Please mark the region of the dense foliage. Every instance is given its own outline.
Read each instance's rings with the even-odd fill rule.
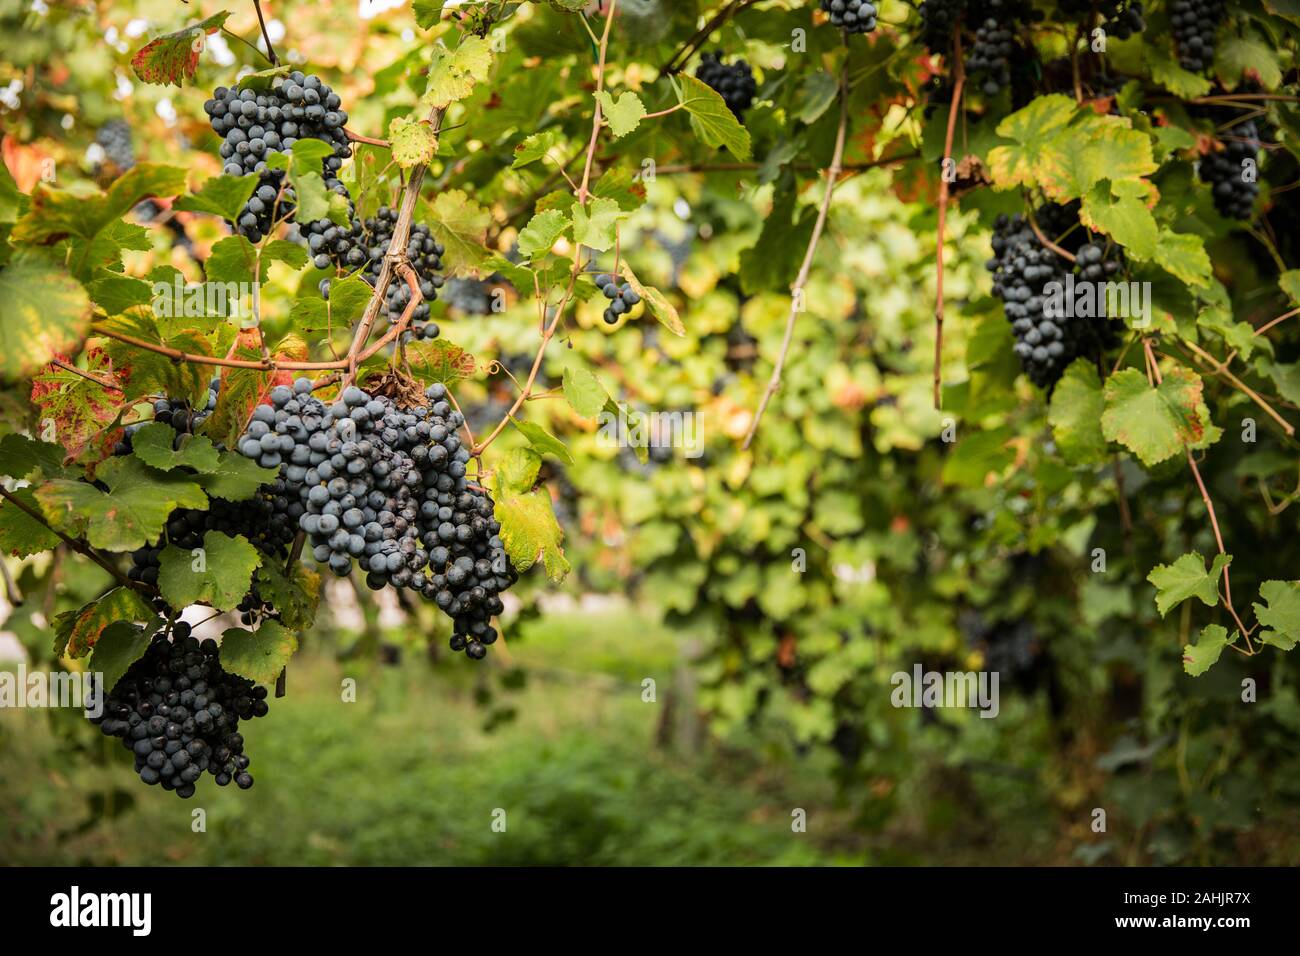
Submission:
[[[0,371],[4,417],[0,542],[23,589],[47,593],[54,647],[30,608],[10,620],[39,661],[130,680],[187,606],[245,615],[221,637],[220,668],[263,687],[276,683],[315,624],[323,569],[395,588],[414,632],[477,657],[545,590],[626,591],[681,631],[708,635],[693,663],[715,733],[764,735],[775,751],[829,750],[865,822],[882,823],[908,795],[919,758],[938,748],[959,769],[985,760],[1017,762],[1053,795],[1063,837],[1083,860],[1216,860],[1279,819],[1300,791],[1295,645],[1300,636],[1297,422],[1300,417],[1300,261],[1292,227],[1300,154],[1295,54],[1300,18],[1284,4],[925,0],[924,4],[780,0],[417,3],[338,31],[342,6],[296,11],[271,53],[254,12],[125,3],[0,9],[15,42],[2,65],[5,169],[0,174]],[[996,669],[1007,699],[999,717],[893,707],[890,676],[919,664],[930,670]]]

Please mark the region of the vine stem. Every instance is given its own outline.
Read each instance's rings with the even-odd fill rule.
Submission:
[[[56,535],[71,548],[96,563],[124,586],[152,596],[155,592],[142,583],[132,581],[124,575],[96,550],[87,543],[71,537],[51,525],[45,517],[0,485],[0,496]]]
[[[263,39],[266,45],[268,58],[274,66],[280,66],[280,61],[272,46],[267,29],[260,3],[260,0],[253,0]]]
[[[1289,437],[1294,437],[1296,428],[1287,421],[1263,398],[1227,369],[1227,362],[1221,362],[1191,341],[1183,343],[1197,356],[1209,366],[1215,374],[1220,375],[1259,406],[1282,427]]]
[[[661,175],[739,171],[752,171],[760,169],[762,164],[754,162],[727,162],[708,164],[668,164],[657,167],[656,174]],[[907,154],[860,163],[842,164],[842,172],[861,172],[905,162],[920,158],[920,153]],[[805,163],[788,164],[788,168],[800,171],[812,170],[818,168]]]
[[[1077,257],[1046,237],[1036,220],[1032,208],[1027,208],[1026,215],[1033,232],[1042,245],[1061,257],[1072,263],[1077,262]]]
[[[949,193],[949,182],[946,169],[942,171],[939,189],[936,258],[935,346],[933,376],[933,401],[936,409],[942,409],[942,358],[944,311],[944,241]],[[955,78],[945,136],[944,159],[951,162],[955,129],[966,78],[963,61],[960,28],[954,30],[954,51],[952,60]]]
[[[548,344],[554,336],[573,296],[578,277],[583,269],[581,244],[575,248],[574,263],[566,290],[548,323],[545,306],[539,293],[539,308],[541,315],[541,340],[525,384],[509,410],[488,436],[472,448],[470,457],[479,458],[504,430],[530,397],[540,371]],[[582,182],[575,192],[578,202],[584,205],[590,181],[590,175],[602,124],[601,108],[598,99],[593,116],[592,133],[586,151],[585,170]],[[603,89],[608,44],[617,0],[612,0],[606,16],[606,20],[599,46],[597,60],[597,92]]]
[[[413,170],[403,190],[399,212],[374,290],[342,366],[346,370],[340,385],[345,389],[355,381],[357,366],[370,355],[361,351],[370,334],[394,275],[407,263],[406,253],[414,211],[427,168],[425,164]],[[385,337],[390,340],[400,335],[414,310],[408,307],[402,319]],[[441,132],[442,109],[436,107],[430,111],[429,121],[433,128],[435,137]],[[418,282],[411,276],[406,277],[412,291],[412,303],[419,301]]]
[[[1191,448],[1184,442],[1184,451],[1202,500],[1206,508],[1218,550],[1219,555],[1228,555],[1225,546],[1214,505],[1203,479]],[[1232,601],[1230,578],[1230,569],[1226,564],[1223,570],[1224,588],[1224,605],[1238,626],[1246,643],[1248,653],[1254,655],[1254,649],[1250,639],[1250,632],[1238,616]],[[1149,338],[1143,338],[1143,346],[1149,371],[1157,388],[1162,382],[1162,376]]]
[[[578,203],[584,207],[590,194],[589,187],[596,149],[603,118],[599,94],[604,91],[605,72],[608,48],[608,42],[617,5],[617,0],[611,0],[598,50],[596,101],[592,131],[587,150],[582,181],[576,193]]]
[[[678,72],[684,64],[701,46],[705,44],[712,33],[723,25],[732,17],[758,1],[756,0],[733,0],[721,9],[695,34],[681,45],[665,65],[659,71],[660,76]]]
[[[1267,323],[1255,330],[1253,334],[1256,336],[1262,335],[1274,327],[1287,319],[1300,314],[1300,307],[1287,312],[1286,313],[1271,320]]]
[[[344,132],[349,141],[361,143],[391,149],[391,143],[386,140],[365,136],[346,128],[345,127]]]
[[[746,451],[750,448],[766,410],[781,381],[785,362],[789,352],[798,315],[802,310],[802,294],[808,280],[816,250],[824,230],[837,181],[842,171],[842,162],[848,127],[848,57],[846,53],[840,76],[840,116],[833,156],[826,173],[827,184],[814,227],[796,280],[791,289],[791,304],[777,361],[741,447]]]
[[[90,381],[106,389],[116,391],[124,394],[123,389],[112,383],[101,379],[69,363],[57,358],[52,358],[50,364],[72,373]]]

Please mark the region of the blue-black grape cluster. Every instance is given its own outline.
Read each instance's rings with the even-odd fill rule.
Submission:
[[[877,7],[868,0],[820,0],[820,8],[829,15],[830,22],[836,27],[843,29],[849,33],[866,33],[874,30],[877,24]]]
[[[174,444],[178,449],[184,435],[193,434],[215,409],[221,386],[221,380],[219,374],[210,381],[208,396],[203,409],[196,409],[184,400],[163,397],[153,402],[153,418],[125,426],[123,438],[114,445],[113,454],[118,456],[130,454],[132,449],[132,438],[138,430],[151,422],[159,422],[171,426],[177,433]]]
[[[1171,0],[1168,10],[1171,27],[1181,66],[1185,69],[1194,72],[1201,72],[1212,66],[1214,59],[1217,33],[1225,18],[1225,6],[1222,0]]]
[[[1062,14],[1082,21],[1086,25],[1094,24],[1094,13],[1104,33],[1122,40],[1144,31],[1145,25],[1143,6],[1138,0],[1057,0],[1057,7]]]
[[[288,151],[299,139],[319,139],[334,147],[334,154],[323,159],[322,168],[326,188],[343,196],[348,192],[336,175],[352,151],[344,130],[348,117],[337,94],[318,78],[295,70],[286,76],[277,76],[266,91],[218,87],[204,106],[214,132],[224,138],[220,148],[225,174],[235,176],[258,172],[260,178],[256,189],[234,224],[238,232],[253,242],[259,242],[279,219],[286,219],[292,214],[295,198],[284,182],[284,171],[269,168],[266,157],[274,153]]]
[[[491,281],[501,281],[501,277],[495,274],[487,280],[460,278],[448,280],[442,292],[441,297],[448,307],[468,315],[486,315],[495,311],[497,302]]]
[[[194,795],[197,781],[206,770],[221,787],[233,782],[243,790],[254,785],[238,721],[267,715],[267,691],[245,678],[226,672],[221,665],[218,645],[211,639],[199,642],[184,621],[173,624],[171,641],[163,632],[153,638],[143,657],[134,662],[105,698],[102,715],[90,718],[106,736],[118,737],[135,756],[135,770],[145,784],[158,785],[184,799]]]
[[[632,287],[630,283],[619,284],[614,276],[607,274],[598,274],[594,281],[606,298],[610,301],[603,315],[604,321],[609,325],[617,324],[622,316],[631,312],[634,307],[642,301],[640,296]]]
[[[1026,216],[998,216],[992,241],[994,256],[986,265],[993,274],[993,293],[1002,300],[1016,340],[1014,350],[1032,383],[1050,392],[1068,365],[1076,358],[1101,345],[1105,337],[1105,322],[1098,316],[1048,315],[1048,283],[1058,283],[1063,290],[1071,263],[1041,243]],[[1090,241],[1081,243],[1075,251],[1079,281],[1103,282],[1113,277],[1121,267],[1118,250],[1108,253],[1103,245]],[[1037,210],[1034,218],[1045,236],[1060,236],[1077,223],[1077,215],[1069,208],[1050,203]]]
[[[1036,22],[1043,18],[1043,12],[1035,9],[1027,0],[923,0],[919,8],[922,23],[921,39],[932,53],[949,55],[954,49],[954,31],[960,23],[966,31],[974,31],[971,40],[965,46],[964,69],[973,82],[978,82],[984,93],[990,96],[1013,84],[1013,66],[1018,48],[1015,37],[1022,26]]]
[[[207,509],[178,509],[169,516],[162,536],[156,541],[132,552],[132,565],[128,570],[128,577],[151,585],[157,584],[162,552],[169,543],[187,551],[202,546],[205,532],[216,531],[232,536],[240,535],[267,554],[283,556],[295,533],[300,507],[285,496],[283,481],[279,479],[260,488],[251,500],[230,502],[220,498],[211,498]],[[114,455],[131,454],[133,435],[151,421],[167,424],[177,432],[173,447],[178,448],[186,435],[193,434],[216,408],[222,380],[217,376],[211,381],[205,407],[197,410],[186,401],[173,398],[160,398],[153,403],[153,418],[126,426],[124,437],[114,447]]]
[[[721,59],[722,52],[704,53],[695,75],[701,81],[721,95],[727,106],[736,117],[740,118],[751,106],[757,90],[757,86],[751,66],[743,59],[731,64],[724,64]]]
[[[95,142],[100,146],[106,159],[121,173],[135,166],[132,129],[124,119],[110,119],[97,130]]]
[[[1199,178],[1210,186],[1216,210],[1224,217],[1241,220],[1250,220],[1260,187],[1254,175],[1247,177],[1244,171],[1256,168],[1261,150],[1260,130],[1254,121],[1245,121],[1232,126],[1223,141],[1223,150],[1209,153],[1201,157],[1198,168]]]
[[[430,404],[403,410],[391,400],[349,385],[332,405],[313,397],[311,382],[306,378],[271,391],[269,404],[259,405],[239,445],[240,452],[267,467],[280,466],[287,496],[302,506],[298,526],[309,535],[314,559],[342,577],[351,573],[355,562],[367,573],[366,584],[377,591],[387,585],[414,590],[433,601],[455,622],[451,647],[479,660],[498,637],[490,619],[504,609],[500,596],[517,578],[506,554],[490,496],[466,482],[469,452],[456,433],[465,420],[450,405],[445,387],[436,383],[425,392]]]
[[[383,261],[389,250],[399,212],[383,205],[374,216],[363,221],[353,219],[351,228],[345,229],[327,221],[313,226],[306,239],[318,268],[326,268],[332,264],[341,269],[360,269],[359,275],[372,286],[377,284]],[[434,239],[428,226],[412,222],[407,244],[407,257],[417,277],[423,299],[413,312],[407,337],[434,339],[441,333],[437,324],[430,321],[430,303],[436,299],[444,281],[441,256],[445,253],[444,247]],[[411,291],[404,279],[395,276],[385,292],[385,313],[391,324],[398,321],[411,301]],[[323,279],[320,285],[321,294],[328,298],[330,279]]]

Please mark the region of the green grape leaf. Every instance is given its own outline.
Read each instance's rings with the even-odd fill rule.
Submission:
[[[1268,580],[1260,585],[1259,594],[1267,604],[1253,603],[1257,621],[1265,629],[1258,634],[1258,640],[1287,651],[1292,650],[1300,640],[1300,582],[1292,581]]]
[[[1151,72],[1152,80],[1181,99],[1192,99],[1206,95],[1212,89],[1212,82],[1206,77],[1183,69],[1171,53],[1157,44],[1144,44],[1144,55]]]
[[[186,189],[186,170],[176,167],[141,162],[116,179],[106,193],[92,188],[60,189],[40,184],[33,193],[29,211],[15,224],[12,238],[16,241],[47,245],[69,236],[89,240],[90,246],[82,252],[82,258],[105,253],[104,243],[111,245],[110,257],[124,247],[145,250],[150,248],[147,231],[138,225],[121,222],[121,218],[143,199],[151,197],[173,197]],[[143,245],[136,241],[143,238]]]
[[[499,463],[496,470],[496,486],[498,493],[523,494],[530,492],[535,487],[542,460],[541,456],[530,448],[516,448],[507,454]]]
[[[139,429],[132,438],[132,453],[146,464],[164,472],[182,466],[191,468],[201,473],[207,473],[217,470],[219,453],[210,440],[202,436],[187,435],[182,437],[180,450],[174,450],[176,435],[174,427],[161,422],[150,422]]]
[[[1079,358],[1069,366],[1055,388],[1050,403],[1048,417],[1057,446],[1066,462],[1077,465],[1099,463],[1107,458],[1107,442],[1102,432],[1100,421],[1105,405],[1102,383],[1094,366],[1087,359]]]
[[[260,177],[253,172],[242,176],[213,176],[206,180],[199,191],[176,199],[172,208],[176,210],[211,214],[233,222],[237,220],[242,209],[252,195]]]
[[[1225,647],[1237,640],[1238,632],[1234,630],[1230,636],[1223,626],[1212,624],[1203,628],[1195,645],[1184,645],[1183,656],[1184,671],[1190,676],[1199,676],[1207,672],[1219,659]]]
[[[1300,269],[1294,269],[1283,272],[1279,277],[1279,286],[1288,297],[1293,304],[1300,304]]]
[[[255,578],[259,595],[266,602],[275,608],[285,626],[295,631],[302,631],[310,628],[314,621],[320,598],[321,579],[319,574],[299,562],[294,562],[289,575],[275,562],[265,561],[256,571]]]
[[[1282,70],[1273,46],[1251,31],[1244,35],[1228,33],[1216,44],[1214,70],[1224,87],[1233,91],[1242,80],[1256,77],[1265,90],[1275,90],[1282,81]]]
[[[1051,94],[1036,98],[1026,107],[1009,115],[1000,122],[996,131],[999,136],[1014,141],[1014,145],[1000,145],[991,150],[988,157],[988,164],[996,189],[1037,185],[1037,167],[1045,150],[1051,149],[1054,138],[1075,117],[1076,105],[1073,99],[1062,94]]]
[[[406,346],[407,361],[413,374],[426,384],[439,383],[450,385],[474,375],[477,367],[474,356],[459,346],[440,337],[431,341],[425,340],[413,341]]]
[[[942,479],[945,483],[972,488],[984,487],[990,475],[1000,475],[1015,459],[1015,452],[1008,444],[1010,434],[1007,428],[997,428],[987,431],[976,431],[962,437],[949,454],[942,470]]]
[[[525,437],[534,450],[541,455],[551,454],[558,458],[566,464],[571,465],[575,462],[564,444],[540,426],[531,422],[511,418],[512,422]]]
[[[228,611],[237,607],[249,590],[254,570],[263,562],[260,552],[242,535],[232,537],[218,531],[208,531],[204,536],[202,547],[189,552],[170,544],[162,551],[158,584],[162,596],[170,605],[180,608],[204,602],[217,610]]]
[[[1215,556],[1211,566],[1207,572],[1204,558],[1198,551],[1182,554],[1172,565],[1158,565],[1148,574],[1147,580],[1157,588],[1156,603],[1158,611],[1163,618],[1172,608],[1192,597],[1197,597],[1205,604],[1212,607],[1217,605],[1219,600],[1218,583],[1223,571],[1232,561],[1231,555],[1219,554]]]
[[[1264,363],[1261,370],[1270,376],[1276,385],[1281,396],[1291,402],[1300,404],[1300,362],[1287,364],[1273,363]]]
[[[609,400],[607,392],[593,373],[587,369],[575,367],[566,367],[563,372],[563,389],[566,399],[575,412],[582,418],[596,418]]]
[[[562,548],[563,531],[555,517],[550,495],[544,488],[523,494],[512,492],[498,479],[495,518],[501,525],[501,537],[507,553],[515,568],[521,572],[526,571],[541,557],[549,578],[558,584],[571,568]]]
[[[605,171],[597,182],[593,193],[595,197],[612,199],[617,202],[622,210],[629,213],[634,212],[643,206],[646,200],[646,190],[645,185],[635,179],[630,171],[621,167],[611,167]]]
[[[551,149],[565,141],[562,131],[555,129],[550,129],[528,136],[515,147],[515,155],[511,168],[516,169],[522,168],[547,156]]]
[[[686,329],[675,306],[657,289],[644,285],[634,273],[629,262],[625,258],[621,265],[622,276],[640,297],[653,317],[675,335],[684,336]]]
[[[536,214],[518,234],[518,250],[523,259],[530,260],[546,255],[554,244],[569,226],[569,219],[559,210],[549,210]]]
[[[241,501],[251,499],[260,487],[275,480],[279,470],[275,468],[264,468],[236,451],[226,451],[221,453],[217,464],[208,472],[194,476],[193,480],[211,497],[232,501]]]
[[[389,136],[392,156],[395,162],[403,169],[409,170],[418,166],[427,165],[437,153],[438,139],[430,122],[413,120],[408,117],[394,117],[389,124]]]
[[[680,84],[678,90],[679,100],[690,115],[692,128],[698,138],[708,147],[725,147],[741,162],[751,160],[752,150],[750,134],[727,106],[720,94],[690,74],[681,73],[673,77],[674,82]]]
[[[589,207],[574,205],[573,210],[573,221],[575,241],[596,251],[607,251],[615,246],[617,224],[627,215],[613,199],[593,198]]]
[[[417,25],[422,29],[427,30],[437,25],[440,19],[445,0],[413,0],[412,9]]]
[[[296,633],[274,620],[264,620],[256,631],[234,628],[224,631],[221,642],[221,662],[224,669],[263,685],[272,685],[299,647]]]
[[[55,655],[80,658],[95,648],[104,632],[115,622],[144,622],[154,619],[154,612],[137,591],[126,587],[118,587],[77,610],[60,613],[54,619],[55,639],[53,649]]]
[[[149,304],[153,296],[153,286],[143,280],[103,270],[88,287],[91,300],[108,316],[118,315],[132,308]]]
[[[1110,181],[1104,179],[1093,185],[1084,198],[1080,212],[1080,220],[1091,228],[1109,235],[1122,245],[1132,257],[1141,260],[1150,260],[1156,253],[1158,229],[1154,216],[1141,199],[1130,196],[1112,196]]]
[[[1159,386],[1152,388],[1141,371],[1134,368],[1126,368],[1108,378],[1105,387],[1105,410],[1101,418],[1102,431],[1107,440],[1118,442],[1131,451],[1148,467],[1167,459],[1189,445],[1194,445],[1202,440],[1206,431],[1200,412],[1202,405],[1202,380],[1191,370],[1179,367],[1168,372]]]
[[[426,111],[436,108],[444,108],[457,101],[467,98],[472,92],[476,83],[487,80],[491,70],[492,54],[490,41],[484,38],[468,35],[462,37],[455,51],[435,46],[428,72],[429,79],[427,88],[421,100],[421,108]]]
[[[158,472],[132,456],[111,458],[99,466],[95,477],[109,487],[108,494],[88,483],[64,480],[50,481],[36,488],[35,494],[47,519],[55,526],[75,536],[84,533],[92,547],[114,552],[135,550],[159,538],[170,512],[179,507],[199,509],[207,508],[207,497],[200,486],[184,475]]]
[[[1196,235],[1175,233],[1166,227],[1162,227],[1154,251],[1154,262],[1188,285],[1200,288],[1209,286],[1212,275],[1211,264],[1202,238]]]
[[[29,377],[58,354],[74,353],[90,327],[90,300],[84,287],[71,276],[63,265],[52,257],[38,250],[20,249],[0,272],[0,381],[13,382]]]
[[[47,551],[57,547],[61,539],[44,524],[34,518],[13,502],[6,499],[0,499],[0,554],[22,558]],[[30,488],[18,488],[11,495],[36,514],[40,514],[40,509]]]
[[[647,111],[641,99],[633,92],[623,92],[616,101],[607,91],[595,92],[595,97],[601,106],[603,116],[608,123],[615,139],[621,138],[636,130]]]
[[[96,645],[88,665],[90,672],[99,674],[103,682],[101,690],[106,693],[111,691],[135,662],[144,656],[154,636],[164,623],[160,619],[154,618],[142,626],[123,620],[114,621],[104,631]]]
[[[460,273],[477,268],[487,256],[485,244],[487,230],[492,221],[491,213],[474,201],[463,190],[454,189],[441,192],[432,203],[425,204],[429,214],[428,226],[434,237],[445,249],[442,259],[448,273]]]
[[[5,475],[19,480],[41,478],[76,478],[81,476],[83,470],[77,466],[65,467],[63,463],[67,450],[63,445],[37,440],[15,432],[0,438],[0,475]]]
[[[131,67],[141,81],[148,84],[183,86],[184,80],[196,78],[200,55],[205,46],[204,37],[219,31],[231,13],[222,11],[201,21],[189,25],[181,30],[158,37],[145,44],[131,59]]]

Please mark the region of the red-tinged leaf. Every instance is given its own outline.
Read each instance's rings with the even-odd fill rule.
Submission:
[[[197,23],[188,25],[181,30],[155,38],[139,50],[131,60],[131,66],[139,79],[150,84],[182,86],[185,79],[194,79],[206,35],[216,33],[230,15],[226,10]]]
[[[93,348],[86,352],[88,371],[98,382],[51,364],[33,379],[30,399],[39,411],[39,438],[63,446],[66,451],[65,461],[79,461],[92,465],[108,456],[121,434],[118,421],[124,405],[122,392],[105,386],[120,381],[107,354],[103,349]]]

